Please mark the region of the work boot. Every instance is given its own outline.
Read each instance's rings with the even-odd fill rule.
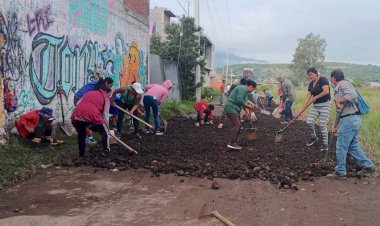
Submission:
[[[325,154],[328,150],[328,146],[323,146],[320,150],[321,152],[325,152]]]
[[[282,125],[286,125],[290,122],[286,121],[281,121],[280,124]]]
[[[330,179],[342,180],[346,180],[347,178],[347,176],[345,175],[340,175],[335,172],[334,173],[328,174],[325,176]]]
[[[163,132],[157,131],[156,130],[155,135],[160,136],[164,134]]]
[[[135,133],[135,136],[140,139],[142,139],[142,135],[141,137],[140,133],[136,132],[138,133]]]
[[[311,146],[315,144],[318,140],[318,138],[316,137],[312,137],[306,144],[306,146],[310,147]]]
[[[241,150],[243,148],[236,143],[231,143],[227,145],[228,148],[237,150]]]
[[[364,168],[357,173],[358,176],[367,177],[372,175],[374,175],[372,174],[376,172],[375,168]]]
[[[105,157],[109,157],[111,153],[110,154],[110,149],[106,148],[108,149],[103,150],[101,153],[102,156]]]
[[[93,145],[97,143],[95,139],[91,136],[87,137],[86,138],[86,142],[85,140],[86,144]]]

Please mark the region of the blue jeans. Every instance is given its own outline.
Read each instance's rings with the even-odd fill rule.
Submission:
[[[360,115],[354,115],[352,116],[348,116],[340,120],[338,132],[338,137],[336,147],[336,154],[337,164],[335,169],[337,174],[342,175],[342,176],[346,175],[346,162],[347,154],[349,154],[356,159],[358,165],[366,169],[370,169],[374,167],[373,163],[365,154],[361,148],[359,144],[359,131],[362,124],[362,119]]]
[[[150,123],[150,108],[152,108],[153,112],[154,119],[155,125],[155,130],[156,132],[160,131],[160,122],[158,112],[158,101],[155,97],[151,96],[144,96],[143,101],[144,106],[145,110],[145,122]]]
[[[221,93],[220,104],[223,105],[224,103],[224,93]]]
[[[273,97],[269,97],[268,99],[267,97],[267,103],[268,107],[272,107],[272,105]]]
[[[286,112],[285,116],[284,121],[288,122],[292,120],[293,118],[291,107],[293,103],[293,101],[286,100],[285,103],[284,111]]]

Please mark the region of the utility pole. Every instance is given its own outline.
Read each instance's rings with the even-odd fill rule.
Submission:
[[[189,12],[190,6],[190,1],[188,1],[188,17],[190,17],[189,13],[190,11]]]
[[[200,0],[195,0],[195,25],[198,30],[200,23],[199,18],[200,20],[199,1]],[[200,66],[198,63],[196,67],[195,79],[195,83],[198,84],[200,82],[201,78]],[[197,88],[196,89],[196,101],[200,101],[201,99],[201,88],[199,87]],[[200,31],[197,32],[198,40],[200,40]],[[201,44],[199,43],[198,43],[199,45]]]
[[[227,58],[226,73],[226,82],[228,82],[228,78],[229,68],[229,48],[227,48]],[[232,83],[231,84],[232,86]]]

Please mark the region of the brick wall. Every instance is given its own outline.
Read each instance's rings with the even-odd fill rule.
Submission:
[[[138,15],[141,16],[148,21],[149,13],[149,0],[123,0],[124,7],[132,11]]]

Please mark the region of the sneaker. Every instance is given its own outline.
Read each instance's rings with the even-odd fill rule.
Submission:
[[[310,146],[309,147],[315,144],[318,140],[318,138],[314,137],[316,138],[311,138],[306,144],[306,146]]]
[[[335,172],[334,173],[328,174],[325,176],[330,179],[345,180],[347,179],[347,176],[345,175],[340,175]]]
[[[135,133],[135,136],[140,139],[142,139],[142,137],[139,133]]]
[[[240,150],[243,148],[236,143],[230,143],[232,144],[228,144],[227,147],[231,149]]]
[[[198,127],[201,125],[197,122],[196,124],[195,122],[195,126]]]
[[[87,137],[86,138],[86,144],[88,144],[92,145],[97,143],[95,139],[91,136]]]
[[[290,122],[286,121],[281,121],[280,124],[285,125],[286,125]]]
[[[160,136],[164,134],[163,132],[157,131],[156,130],[155,135]]]
[[[328,147],[325,146],[321,148],[320,151],[323,152],[327,152],[328,151]]]
[[[375,168],[370,168],[366,169],[364,168],[358,172],[357,174],[358,176],[369,177],[367,176],[371,175],[376,172]]]
[[[108,149],[103,150],[101,153],[101,154],[103,157],[107,157],[110,156],[111,152],[111,150],[107,148]]]

